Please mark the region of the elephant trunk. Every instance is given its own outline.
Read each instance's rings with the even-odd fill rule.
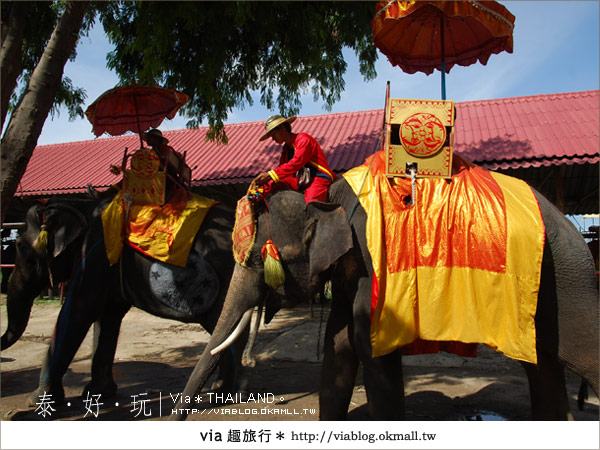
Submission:
[[[186,399],[194,399],[197,393],[202,389],[206,382],[217,366],[220,360],[221,354],[212,355],[207,350],[213,346],[213,338],[211,338],[205,350],[202,354],[193,371],[184,389],[177,402],[169,419],[179,421],[185,420],[190,412],[190,405],[191,401],[186,401]]]
[[[170,420],[185,420],[190,411],[190,398],[193,402],[195,397],[201,390],[219,363],[222,352],[222,345],[234,331],[241,321],[250,317],[253,309],[262,298],[262,274],[256,274],[253,270],[244,268],[236,264],[221,314],[210,339],[185,386],[183,393],[179,396],[177,404],[173,408],[175,413],[171,415]],[[241,324],[242,328],[247,326],[247,320],[245,324]]]
[[[0,349],[4,350],[10,347],[21,337],[25,330],[29,319],[34,299],[38,296],[43,286],[39,283],[33,282],[30,280],[24,281],[22,274],[17,266],[10,279],[7,292],[7,310],[8,324],[5,333],[2,335]]]
[[[242,362],[245,366],[250,367],[255,367],[256,363],[254,352],[254,348],[260,325],[262,318],[262,314],[264,306],[264,303],[261,303],[258,307],[256,319],[251,329],[248,341],[246,347],[242,356]]]

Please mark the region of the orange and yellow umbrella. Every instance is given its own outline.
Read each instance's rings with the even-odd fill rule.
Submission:
[[[382,1],[377,3],[375,15],[372,20],[373,40],[378,49],[385,55],[393,66],[398,66],[405,72],[410,74],[421,72],[429,75],[436,69],[442,72],[442,96],[445,100],[445,74],[449,72],[454,65],[468,66],[479,61],[485,65],[491,55],[506,51],[511,54],[513,50],[513,31],[515,17],[502,5],[494,1],[423,1]]]
[[[183,105],[189,100],[189,96],[176,90],[157,86],[128,85],[113,88],[105,92],[94,101],[87,109],[85,113],[93,128],[93,132],[97,137],[105,133],[115,136],[131,131],[140,134],[148,129],[158,127],[165,118],[172,119]]]

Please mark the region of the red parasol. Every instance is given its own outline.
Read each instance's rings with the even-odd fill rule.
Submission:
[[[382,1],[377,3],[375,15],[372,20],[373,41],[382,53],[386,55],[393,66],[397,66],[407,73],[423,72],[428,75],[436,69],[442,71],[442,96],[445,100],[445,76],[455,64],[466,66],[479,62],[485,65],[491,55],[506,51],[511,54],[513,50],[512,34],[514,26],[514,17],[505,7],[494,1]]]
[[[99,136],[106,132],[114,136],[123,134],[129,130],[140,134],[150,128],[157,128],[165,118],[172,119],[180,108],[189,100],[189,96],[176,90],[154,86],[130,85],[110,89],[97,98],[87,109],[85,113],[92,125],[95,136]]]

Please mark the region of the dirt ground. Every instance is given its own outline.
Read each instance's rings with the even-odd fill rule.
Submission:
[[[2,420],[166,420],[174,404],[173,399],[182,389],[209,336],[198,325],[157,318],[135,308],[125,315],[114,365],[114,376],[119,387],[116,397],[93,399],[86,404],[80,396],[83,387],[90,379],[91,332],[86,338],[64,378],[67,405],[56,407],[44,419],[41,408],[26,408],[26,397],[37,387],[41,363],[51,336],[60,305],[56,302],[35,304],[25,335],[16,344],[1,353],[0,373],[1,389],[0,416]],[[205,388],[202,396],[203,405],[187,420],[239,420],[243,421],[280,420],[318,420],[319,354],[318,341],[323,337],[328,309],[316,304],[312,310],[308,307],[280,311],[269,325],[261,328],[256,347],[257,364],[254,368],[245,368],[245,396],[220,400],[214,392]],[[407,420],[420,421],[447,420],[529,420],[529,395],[526,377],[520,364],[482,346],[478,358],[463,358],[445,353],[405,357],[405,379]],[[591,392],[583,411],[578,410],[576,401],[580,378],[567,371],[568,392],[575,420],[596,421],[599,417],[598,398]],[[369,420],[364,387],[359,374],[352,401],[349,420]],[[6,329],[6,305],[2,298],[1,313],[1,331]]]

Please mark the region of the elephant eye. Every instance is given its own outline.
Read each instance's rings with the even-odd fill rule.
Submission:
[[[261,255],[260,250],[253,250],[251,253],[249,258],[247,264],[249,267],[258,268],[262,268],[263,266],[263,261]]]
[[[27,246],[25,242],[23,237],[19,237],[18,239],[17,237],[16,243],[17,249],[20,251],[25,251],[25,250]]]
[[[289,244],[291,245],[286,245],[280,248],[279,251],[282,259],[286,261],[290,261],[298,259],[301,255],[301,246],[297,244]]]
[[[22,237],[17,239],[16,244],[16,252],[18,256],[23,259],[28,260],[33,257],[33,249],[31,243]]]

